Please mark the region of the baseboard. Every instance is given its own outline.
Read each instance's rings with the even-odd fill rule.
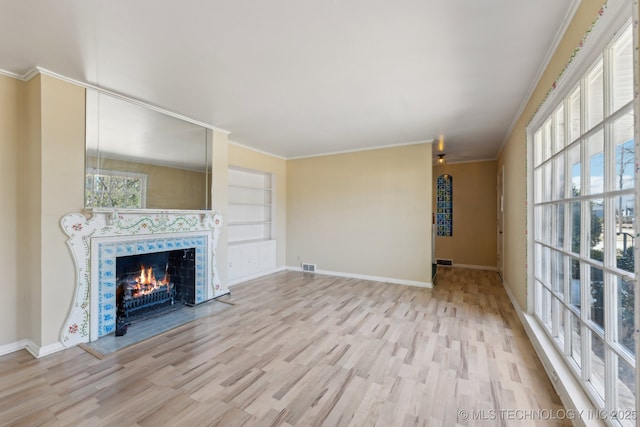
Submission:
[[[593,415],[599,412],[594,406],[571,371],[551,340],[533,316],[522,311],[508,285],[503,280],[503,286],[515,310],[536,353],[541,361],[546,373],[567,411],[577,415],[572,420],[573,426],[604,426],[603,422]]]
[[[333,276],[351,278],[374,281],[403,285],[408,286],[413,286],[425,288],[433,288],[433,283],[393,278],[366,275],[349,273],[324,270],[316,270],[314,274],[328,275]],[[301,267],[287,266],[286,269],[290,271],[294,271],[303,272]]]
[[[0,347],[0,356],[12,353],[23,349],[29,352],[33,357],[38,358],[60,351],[66,348],[62,343],[58,342],[44,347],[40,347],[31,340],[29,339],[24,339],[19,341],[1,346]]]
[[[453,267],[460,268],[471,269],[482,270],[495,271],[497,272],[498,270],[496,266],[487,266],[475,265],[459,264],[455,263],[454,262]]]
[[[24,339],[19,341],[0,346],[0,356],[1,356],[15,352],[26,348],[28,343],[28,339]]]
[[[67,348],[62,343],[58,342],[42,347],[38,346],[32,341],[29,338],[27,341],[27,346],[24,348],[36,358],[40,358],[57,352],[63,350]]]
[[[228,281],[228,286],[230,287],[244,282],[262,277],[279,272],[284,271],[288,269],[287,267],[278,267],[278,268],[264,272],[259,273],[254,275],[246,276],[237,279],[231,280]]]

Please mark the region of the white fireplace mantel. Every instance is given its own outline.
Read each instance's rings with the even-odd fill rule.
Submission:
[[[229,293],[227,287],[220,282],[217,270],[215,253],[222,220],[220,211],[207,211],[111,210],[107,211],[93,212],[91,219],[80,213],[72,213],[62,217],[61,224],[64,231],[69,237],[67,241],[76,269],[76,283],[73,301],[69,314],[61,332],[61,342],[67,347],[97,339],[95,326],[99,315],[97,311],[98,284],[101,280],[97,276],[98,264],[96,248],[103,242],[113,242],[120,238],[124,241],[131,242],[138,238],[142,241],[158,238],[173,238],[177,236],[204,236],[206,240],[206,254],[203,258],[206,265],[206,287],[203,298],[207,300]]]

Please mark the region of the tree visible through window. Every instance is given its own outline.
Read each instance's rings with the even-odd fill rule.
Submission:
[[[90,170],[85,176],[85,207],[90,208],[142,208],[146,207],[146,192],[147,176],[143,174],[138,174],[126,172],[105,170],[97,171]]]

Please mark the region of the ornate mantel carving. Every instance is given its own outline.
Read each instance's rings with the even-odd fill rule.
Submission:
[[[71,252],[76,269],[76,283],[73,301],[69,314],[61,332],[61,342],[68,347],[97,338],[90,336],[92,309],[96,305],[91,302],[92,283],[98,280],[94,270],[97,261],[92,260],[92,244],[107,240],[116,240],[120,237],[129,239],[139,235],[141,239],[164,236],[174,236],[182,234],[202,234],[209,237],[207,260],[207,281],[206,300],[229,293],[226,285],[221,284],[217,270],[215,253],[219,234],[222,223],[222,217],[219,211],[177,211],[137,210],[123,211],[113,210],[108,211],[94,212],[91,218],[79,213],[72,213],[62,217],[61,224],[64,231],[69,237],[67,244]]]

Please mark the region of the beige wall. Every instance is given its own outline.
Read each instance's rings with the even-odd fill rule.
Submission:
[[[527,308],[527,253],[526,190],[527,186],[526,173],[527,169],[526,158],[526,126],[556,79],[569,60],[579,42],[598,15],[598,11],[605,2],[602,0],[583,0],[535,90],[501,152],[498,161],[498,167],[504,166],[504,279],[522,310]]]
[[[228,205],[228,134],[217,130],[208,132],[208,138],[211,138],[212,154],[212,203],[213,209],[220,211],[225,222]],[[221,283],[225,285],[228,284],[228,259],[227,255],[228,243],[228,237],[227,228],[224,222],[219,236],[216,253],[216,264]]]
[[[25,320],[26,336],[39,343],[41,337],[41,306],[42,298],[40,285],[41,281],[41,253],[40,249],[41,227],[41,211],[42,207],[41,198],[41,183],[42,179],[40,154],[42,133],[41,124],[41,78],[38,76],[26,83],[25,93],[23,97],[20,113],[23,117],[23,129],[19,143],[18,164],[18,194],[20,195],[18,205],[18,291],[25,299],[26,304],[18,308],[25,311],[21,315]]]
[[[15,79],[0,75],[0,153],[0,201],[0,235],[3,243],[0,247],[0,257],[3,261],[2,276],[0,283],[0,293],[4,299],[4,308],[0,312],[0,340],[0,344],[17,341],[25,336],[18,331],[21,324],[17,308],[21,301],[18,291],[17,251],[18,247],[18,236],[17,232],[18,216],[18,197],[17,168],[19,140],[19,102],[23,84]]]
[[[293,160],[287,161],[287,266],[300,266],[300,262],[315,263],[319,270],[431,283],[431,246],[432,166],[431,143],[407,146]]]
[[[228,161],[230,166],[234,166],[252,169],[260,171],[272,173],[274,178],[275,211],[273,220],[275,224],[276,254],[276,267],[283,267],[286,265],[285,256],[286,252],[287,218],[287,161],[283,159],[265,154],[234,144],[229,144],[228,151]]]
[[[84,204],[84,189],[85,89],[48,76],[42,76],[42,91],[41,95],[42,111],[42,149],[41,153],[42,181],[42,208],[41,215],[42,233],[41,237],[42,271],[41,289],[42,299],[42,317],[41,322],[42,336],[41,347],[59,342],[60,328],[69,311],[75,288],[75,271],[71,256],[66,244],[67,238],[60,225],[61,218],[68,213],[82,211]]]
[[[496,216],[497,212],[497,196],[496,189],[497,161],[485,161],[481,162],[450,164],[440,166],[436,165],[433,169],[433,206],[435,207],[435,193],[437,177],[445,173],[451,175],[453,179],[453,235],[445,237],[435,237],[435,256],[439,258],[452,259],[456,265],[479,266],[483,267],[496,268],[497,238]]]

